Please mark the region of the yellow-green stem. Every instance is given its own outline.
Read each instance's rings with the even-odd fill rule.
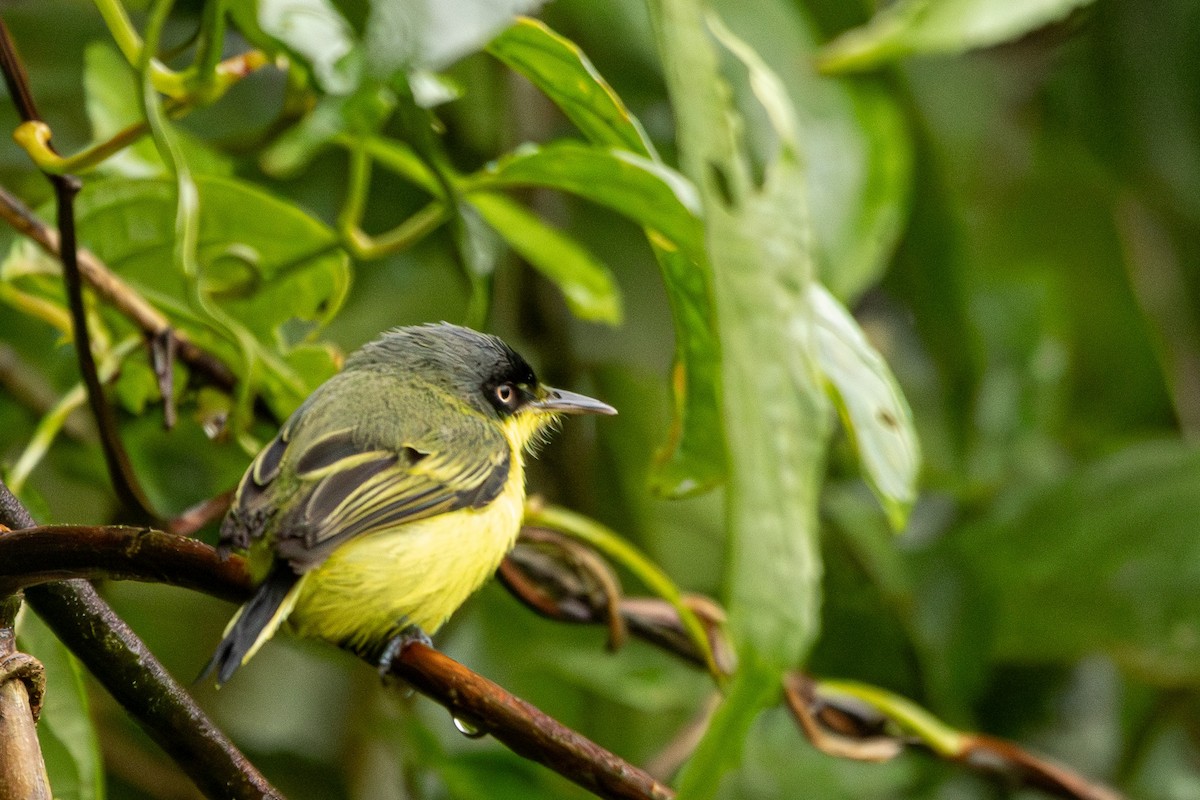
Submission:
[[[929,712],[907,699],[875,686],[851,681],[823,680],[817,683],[822,694],[841,694],[865,703],[895,723],[904,733],[917,737],[938,755],[945,757],[957,757],[961,755],[964,744],[964,735],[935,717]]]

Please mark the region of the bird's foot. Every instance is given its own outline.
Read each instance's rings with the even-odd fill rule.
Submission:
[[[407,646],[413,643],[420,643],[432,649],[433,645],[432,641],[422,628],[416,625],[411,624],[404,627],[386,643],[377,660],[377,668],[381,677],[386,678],[391,672],[394,662]]]

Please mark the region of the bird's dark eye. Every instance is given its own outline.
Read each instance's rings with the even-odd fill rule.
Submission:
[[[510,383],[504,383],[497,386],[494,391],[496,399],[502,404],[506,406],[510,406],[514,405],[518,395],[516,388]]]

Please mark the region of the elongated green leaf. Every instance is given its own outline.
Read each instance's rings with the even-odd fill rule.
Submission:
[[[493,40],[486,49],[489,53],[528,79],[552,100],[590,141],[625,149],[643,156],[658,159],[640,124],[575,44],[556,33],[539,21],[525,18],[520,20]]]
[[[669,438],[660,450],[650,479],[652,489],[662,496],[682,497],[712,488],[724,477],[724,443],[720,434],[718,350],[706,257],[695,257],[695,250],[680,241],[664,242],[651,224],[646,231],[662,273],[671,307],[676,341],[673,389],[675,411]],[[594,144],[623,150],[659,164],[660,160],[640,124],[577,46],[537,21],[523,19],[491,43],[487,51],[538,86]],[[689,209],[695,189],[687,190],[672,176],[667,184]],[[591,193],[615,199],[615,191],[596,186]],[[680,228],[671,225],[679,239],[688,238]]]
[[[475,192],[468,201],[491,226],[530,264],[560,288],[572,312],[583,319],[616,324],[621,320],[621,303],[619,291],[613,276],[606,266],[570,237],[545,223],[533,213],[502,196]]]
[[[27,611],[21,616],[18,634],[18,644],[21,649],[37,658],[45,669],[47,685],[38,731],[48,775],[55,797],[61,800],[103,800],[105,793],[103,764],[96,730],[91,719],[87,693],[79,663],[36,615]]]
[[[620,213],[648,229],[651,237],[665,238],[691,260],[700,262],[704,257],[703,227],[699,215],[699,200],[691,183],[669,168],[623,150],[601,148],[568,141],[562,141],[540,146],[526,145],[491,165],[468,185],[487,189],[538,186],[566,191]]]
[[[1090,653],[1105,652],[1120,663],[1163,686],[1200,686],[1200,530],[1194,522],[1200,514],[1200,451],[1184,443],[1161,441],[1131,446],[1085,468],[1069,479],[1011,504],[996,518],[958,536],[953,546],[965,554],[974,578],[982,581],[995,613],[995,647],[1000,657],[1028,661],[1072,661]]]
[[[656,454],[654,468],[650,477],[650,488],[658,495],[669,498],[680,498],[702,493],[720,484],[726,478],[726,457],[720,406],[719,342],[713,315],[707,260],[693,261],[680,251],[658,243],[653,249],[665,282],[675,330],[675,352],[672,378],[674,410],[669,436]]]
[[[1074,10],[1090,4],[1094,0],[1014,0],[1007,2],[992,0],[901,0],[883,8],[865,25],[846,32],[825,46],[819,56],[818,65],[826,72],[842,72],[866,69],[912,54],[944,53],[951,54],[1002,43],[1064,18]]]
[[[911,412],[890,369],[877,351],[870,345],[854,318],[824,287],[815,283],[809,287],[809,298],[816,326],[816,338],[819,363],[847,429],[853,438],[868,482],[883,506],[894,529],[902,530],[916,495],[916,484],[920,463],[920,454]]]
[[[711,727],[681,777],[681,798],[712,797],[723,773],[737,764],[737,742],[724,739],[728,733],[739,737],[777,689],[783,671],[801,661],[815,637],[818,625],[820,558],[817,546],[817,498],[831,419],[817,368],[815,331],[806,294],[814,269],[807,223],[802,151],[793,109],[776,76],[697,0],[658,0],[650,5],[676,116],[682,166],[701,191],[707,224],[716,314],[721,335],[721,388],[730,474],[728,480],[730,623],[741,661],[736,687],[716,716],[730,725]],[[766,162],[762,184],[752,181],[749,158],[710,32],[748,69],[750,86],[775,135],[777,146]]]

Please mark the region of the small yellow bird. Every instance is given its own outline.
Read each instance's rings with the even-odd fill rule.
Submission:
[[[377,662],[384,671],[409,639],[427,639],[495,570],[514,543],[522,521],[525,494],[524,456],[560,414],[616,414],[612,406],[582,395],[541,385],[527,362],[497,337],[444,323],[394,329],[349,357],[343,371],[323,384],[297,409],[247,469],[221,530],[221,551],[248,549],[249,569],[259,586],[254,596],[236,613],[202,676],[217,672],[218,684],[226,682],[285,621],[297,634],[329,640]]]

